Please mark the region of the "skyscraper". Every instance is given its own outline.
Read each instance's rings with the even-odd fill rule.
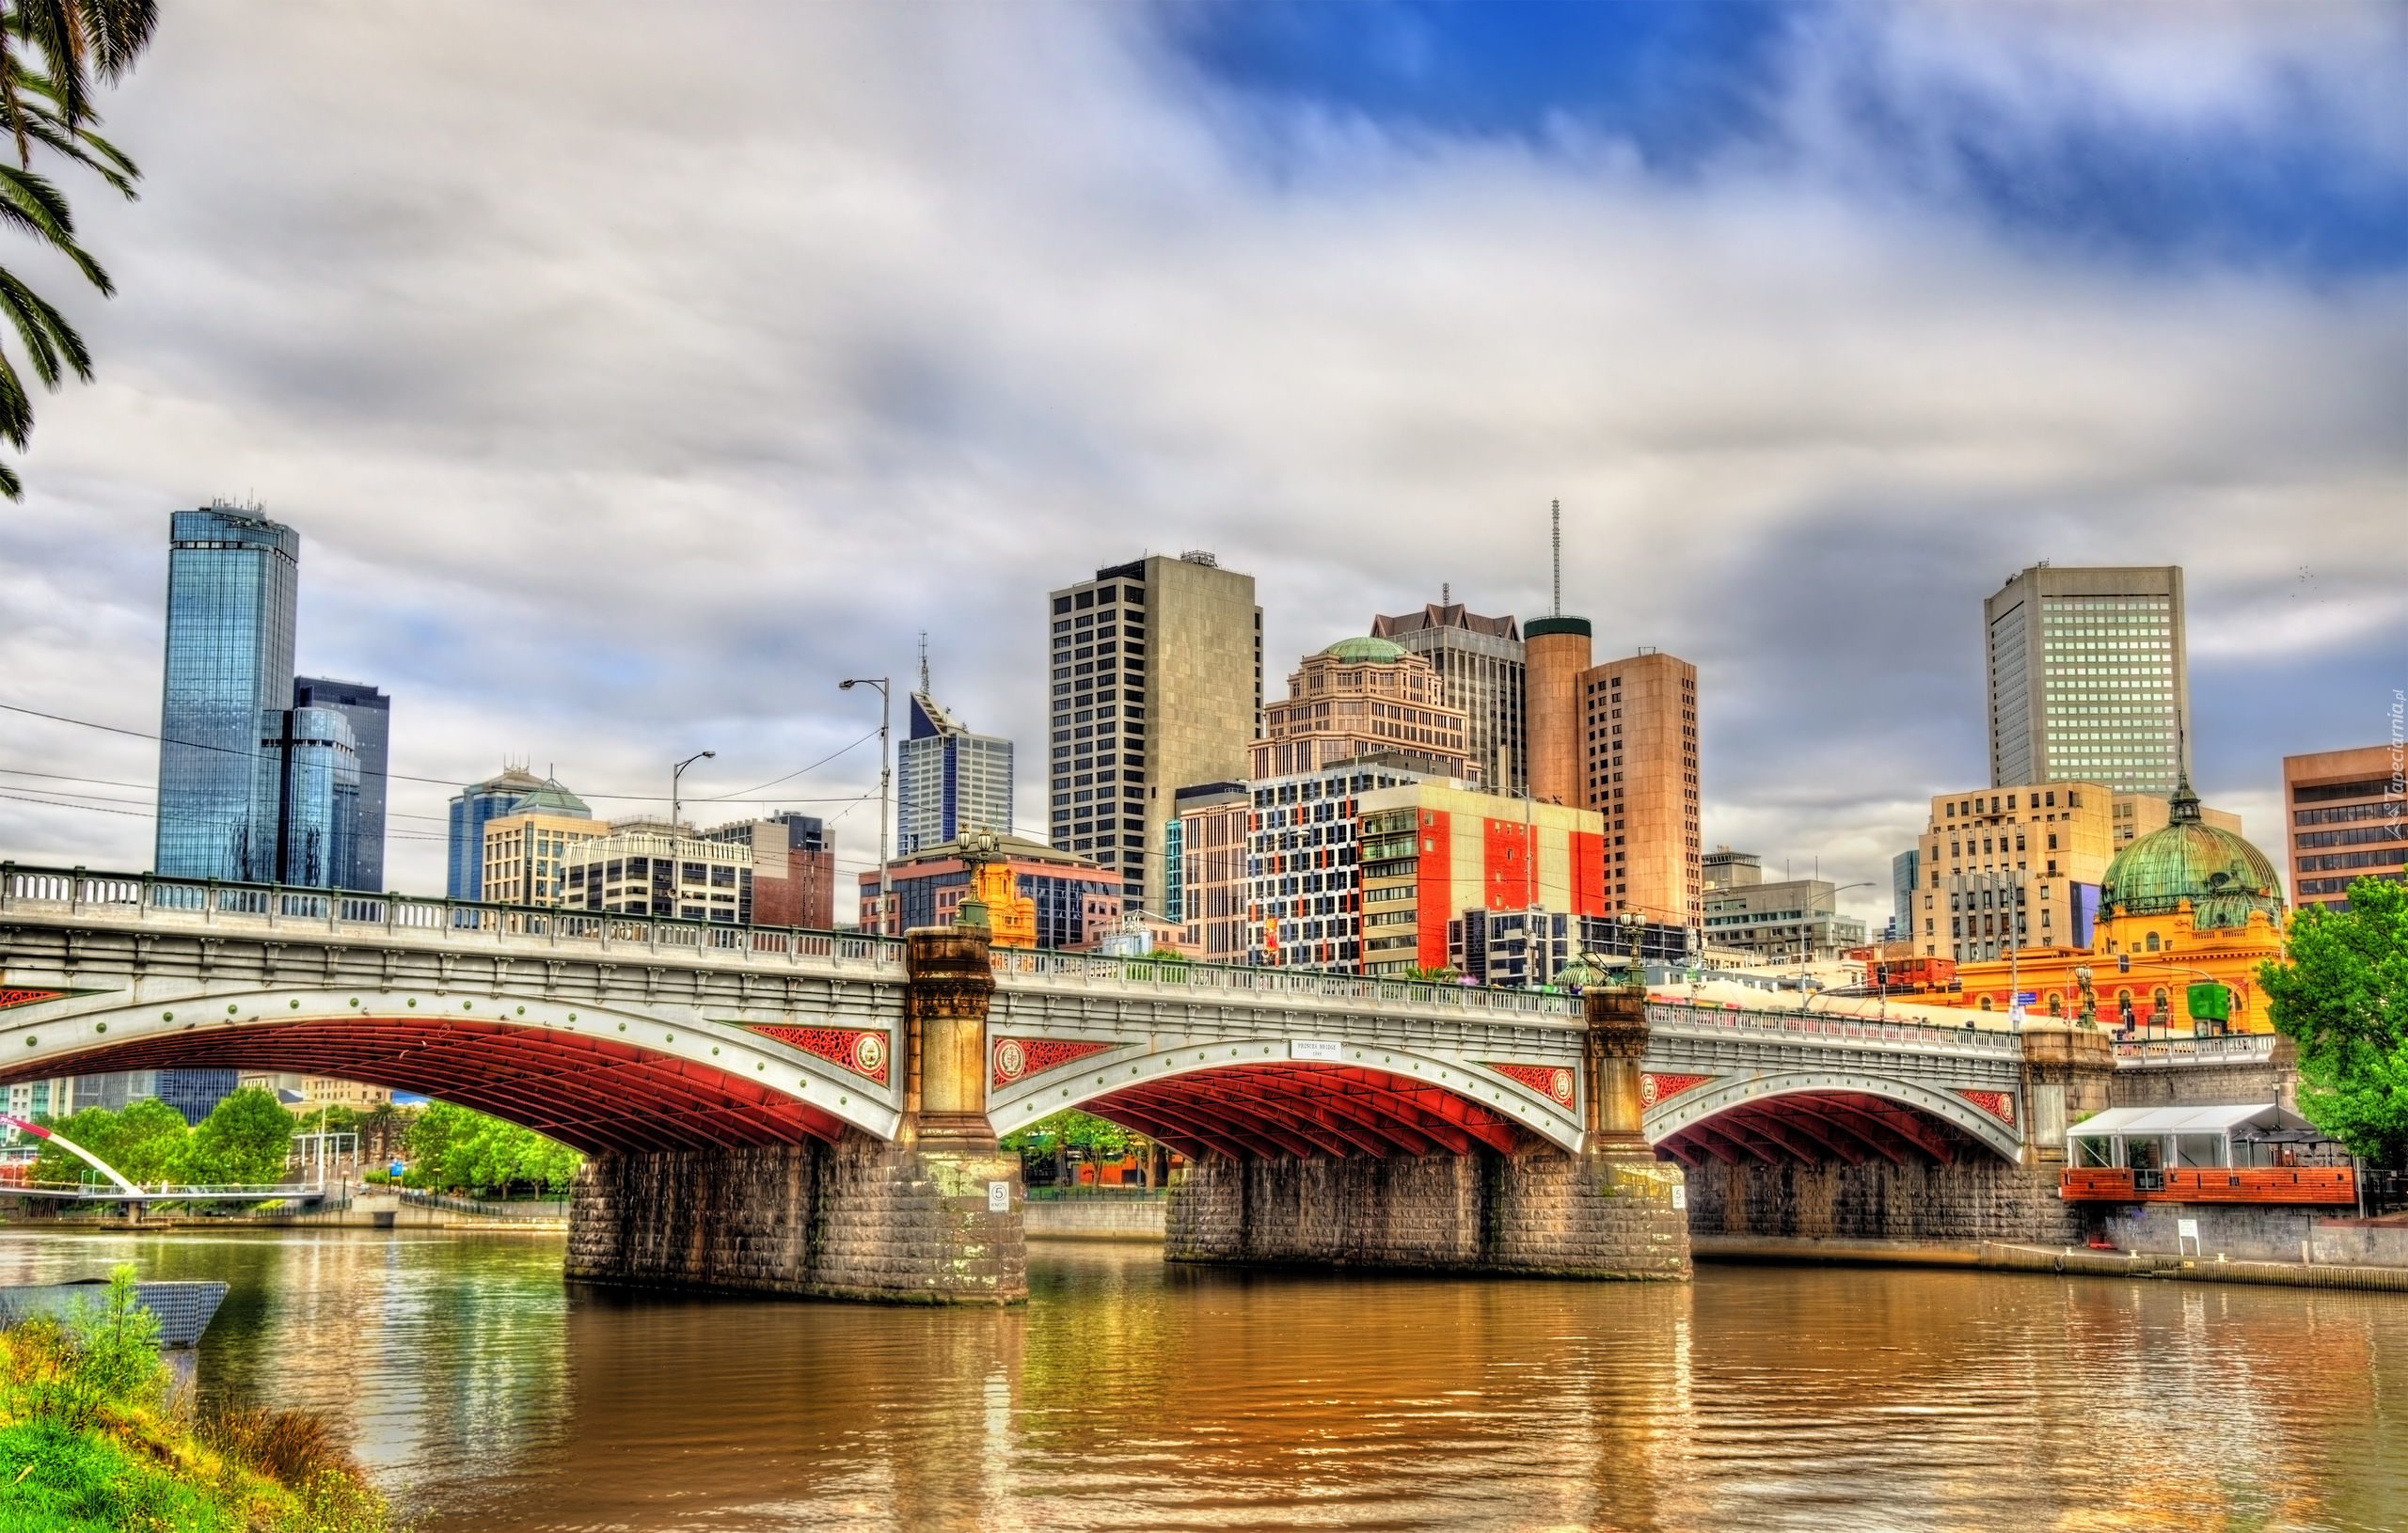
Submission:
[[[466,787],[449,802],[447,898],[480,901],[484,895],[483,873],[484,830],[487,822],[514,813],[521,800],[545,789],[547,783],[524,767],[507,765],[500,775]]]
[[[1524,728],[1525,648],[1520,628],[1514,617],[1488,618],[1469,613],[1465,605],[1427,604],[1420,613],[1375,616],[1370,635],[1391,640],[1428,660],[1442,680],[1445,704],[1466,714],[1466,751],[1481,769],[1481,781],[1493,791],[1510,796],[1522,793],[1527,777]]]
[[[164,876],[238,880],[272,879],[277,860],[277,813],[283,797],[277,751],[261,741],[284,734],[277,718],[292,702],[297,598],[298,532],[251,510],[219,504],[171,514],[155,869]]]
[[[1420,772],[1458,781],[1470,776],[1465,713],[1444,704],[1445,687],[1429,662],[1389,640],[1366,637],[1344,639],[1306,658],[1289,679],[1289,698],[1266,707],[1262,735],[1249,749],[1251,781],[1315,773],[1356,757],[1378,756]]]
[[[274,882],[323,888],[349,887],[343,879],[356,865],[357,816],[360,782],[356,743],[347,719],[338,709],[309,707],[271,711],[261,715],[262,799],[255,808],[254,824],[271,830],[272,865],[253,876]]]
[[[293,704],[296,709],[324,708],[339,712],[350,726],[356,748],[358,782],[356,837],[351,862],[332,882],[341,887],[365,891],[385,890],[385,844],[388,786],[390,699],[373,686],[327,678],[299,677],[294,680]]]
[[[1093,579],[1054,591],[1048,597],[1050,832],[1054,847],[1086,852],[1121,874],[1123,899],[1158,913],[1164,904],[1164,825],[1176,813],[1173,792],[1178,786],[1242,778],[1261,711],[1261,617],[1251,577],[1221,570],[1212,553],[1192,551],[1174,559],[1158,556],[1097,571]]]
[[[1646,646],[1636,655],[1593,666],[1573,679],[1586,735],[1574,744],[1582,752],[1584,797],[1568,799],[1607,815],[1607,889],[1616,911],[1638,910],[1653,923],[1695,926],[1703,917],[1701,866],[1701,789],[1696,666]]]
[[[2115,791],[2170,795],[2175,787],[2188,719],[2182,571],[2177,566],[2061,568],[2041,564],[2021,571],[1985,602],[1992,785],[2000,787],[2076,779],[2109,783]]]
[[[897,852],[906,856],[953,841],[963,830],[982,828],[1005,834],[1013,825],[1013,747],[1009,739],[972,734],[923,689],[911,695],[908,735],[896,752]]]

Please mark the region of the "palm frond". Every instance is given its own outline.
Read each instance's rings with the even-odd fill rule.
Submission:
[[[74,239],[71,216],[64,196],[42,176],[0,164],[0,225],[9,225],[44,242],[66,255],[104,295],[113,294],[113,282],[96,261]]]
[[[33,421],[31,401],[13,362],[4,351],[0,351],[0,436],[22,450],[26,447]]]
[[[27,351],[36,374],[45,386],[55,391],[63,377],[62,361],[87,382],[92,377],[88,349],[65,316],[10,273],[0,269],[0,312],[9,320]]]

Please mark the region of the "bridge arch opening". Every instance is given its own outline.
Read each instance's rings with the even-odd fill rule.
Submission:
[[[2012,1098],[2001,1093],[1994,1107],[1923,1087],[1856,1081],[1840,1084],[1811,1082],[1746,1083],[1684,1106],[1677,1121],[1655,1114],[1647,1130],[1658,1152],[1694,1169],[1714,1161],[1728,1165],[1823,1163],[1923,1165],[2019,1160],[2020,1145],[2011,1122]]]
[[[1130,1080],[1060,1101],[1054,1111],[1070,1107],[1146,1134],[1196,1161],[1212,1153],[1233,1159],[1337,1159],[1466,1155],[1484,1147],[1508,1156],[1542,1143],[1545,1137],[1505,1111],[1417,1075],[1360,1066],[1280,1059],[1226,1064]]]
[[[763,1071],[720,1067],[624,1040],[614,1032],[576,1031],[452,1015],[356,1014],[144,1035],[43,1058],[0,1075],[0,1083],[63,1075],[181,1068],[216,1068],[296,1073],[352,1081],[456,1103],[544,1134],[584,1153],[739,1147],[836,1140],[848,1126],[847,1117],[770,1083]],[[835,1096],[836,1087],[806,1086]]]

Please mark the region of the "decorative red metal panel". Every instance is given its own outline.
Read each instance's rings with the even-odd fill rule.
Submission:
[[[1572,1070],[1566,1067],[1500,1064],[1487,1064],[1487,1067],[1562,1104],[1568,1105],[1572,1101],[1575,1083]]]
[[[1003,1037],[993,1045],[991,1083],[1000,1086],[1119,1047],[1114,1043]]]
[[[750,1030],[821,1057],[881,1084],[888,1081],[891,1047],[888,1035],[881,1031],[790,1027],[758,1024]]]
[[[1960,1089],[1956,1093],[2011,1127],[2015,1122],[2015,1100],[2013,1093]]]
[[[1642,1073],[1640,1083],[1641,1106],[1651,1108],[1661,1101],[1716,1079],[1712,1075]]]
[[[57,990],[9,989],[0,989],[0,1009],[41,1002],[56,998],[68,992]]]

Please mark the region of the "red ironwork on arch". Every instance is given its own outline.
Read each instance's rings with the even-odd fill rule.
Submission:
[[[1518,1125],[1494,1111],[1423,1080],[1356,1067],[1283,1061],[1203,1069],[1131,1083],[1080,1104],[1081,1110],[1149,1134],[1193,1158],[1211,1151],[1239,1159],[1464,1154],[1482,1146],[1509,1154],[1529,1142]]]
[[[1993,1153],[1958,1129],[1916,1108],[1866,1093],[1836,1090],[1794,1093],[1742,1100],[1701,1121],[1684,1125],[1657,1142],[1657,1150],[1694,1167],[1711,1159],[1734,1165],[1750,1162],[1814,1164],[1835,1160],[1856,1164],[1881,1159],[1899,1164],[1951,1163],[1970,1152]]]
[[[439,1098],[531,1129],[585,1152],[739,1146],[837,1139],[845,1125],[834,1115],[737,1073],[591,1035],[462,1019],[363,1017],[258,1024],[144,1038],[78,1053],[69,1062],[48,1061],[36,1073],[46,1075],[205,1067],[297,1073],[348,1080]]]

